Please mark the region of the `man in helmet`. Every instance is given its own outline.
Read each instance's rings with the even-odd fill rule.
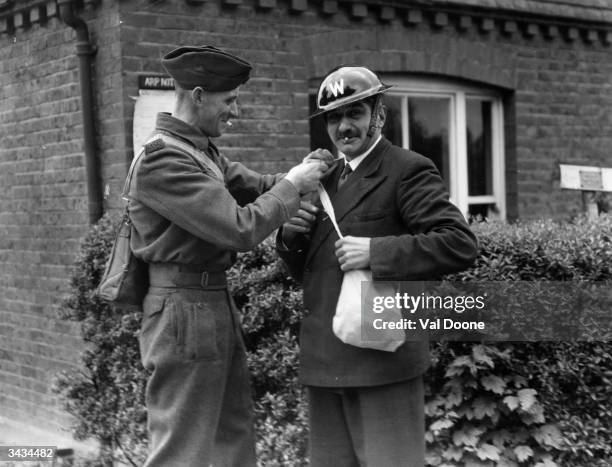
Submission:
[[[239,86],[249,79],[251,64],[214,46],[179,47],[162,58],[162,64],[175,81],[176,99],[173,114],[158,113],[155,132],[136,160],[129,190],[129,213],[133,225],[131,247],[135,255],[148,263],[150,288],[144,300],[140,347],[143,364],[150,373],[147,385],[146,398],[150,444],[145,467],[256,466],[249,379],[238,314],[227,288],[226,272],[236,260],[236,252],[250,250],[300,210],[300,194],[313,190],[327,167],[325,163],[301,164],[291,169],[287,175],[261,175],[220,155],[211,138],[221,135],[238,115],[237,104]]]
[[[428,366],[428,346],[426,342],[405,342],[394,353],[346,345],[333,334],[332,324],[344,272],[354,269],[370,269],[374,280],[426,280],[469,267],[476,255],[476,240],[459,210],[450,201],[444,184],[431,159],[393,145],[381,135],[387,114],[381,98],[389,88],[369,69],[362,67],[340,67],[329,74],[321,83],[317,98],[318,111],[314,115],[324,117],[329,136],[343,158],[323,183],[331,199],[343,239],[339,239],[329,218],[322,210],[311,205],[302,213],[284,224],[277,239],[278,250],[294,277],[303,281],[305,316],[301,326],[300,347],[300,381],[308,387],[311,466],[421,467],[424,463],[424,402],[422,376]]]

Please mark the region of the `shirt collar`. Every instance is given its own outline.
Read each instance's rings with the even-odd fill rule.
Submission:
[[[350,161],[346,161],[346,157],[344,154],[340,153],[343,158],[344,156],[345,163],[348,163],[352,170],[354,172],[364,159],[370,154],[380,141],[383,135],[379,135],[378,137],[369,149],[362,154],[354,158]]]
[[[208,149],[210,141],[208,137],[199,129],[175,117],[168,113],[162,112],[157,114],[156,126],[156,130],[161,130],[172,134],[184,140],[198,149],[205,151]]]

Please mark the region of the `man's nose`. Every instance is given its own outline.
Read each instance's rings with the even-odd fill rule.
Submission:
[[[339,132],[343,132],[350,129],[351,127],[351,125],[348,119],[349,118],[343,117],[340,120],[339,124],[338,129]]]
[[[230,113],[232,118],[238,118],[239,114],[238,107],[236,102],[233,102],[230,106]]]

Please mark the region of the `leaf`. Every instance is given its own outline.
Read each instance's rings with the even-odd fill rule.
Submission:
[[[485,350],[487,348],[481,345],[476,345],[472,350],[472,354],[475,361],[479,363],[483,363],[487,364],[490,368],[494,368],[494,362],[487,354]]]
[[[483,431],[483,429],[472,427],[466,427],[468,428],[463,428],[453,433],[453,443],[457,446],[470,446],[475,447],[479,440],[479,438]]]
[[[521,414],[521,418],[530,424],[541,424],[545,422],[544,411],[543,407],[539,404],[534,404],[528,411],[526,414]]]
[[[496,446],[500,447],[500,448],[504,446],[507,441],[514,440],[514,435],[505,429],[501,429],[490,433],[490,438]]]
[[[453,391],[446,397],[445,407],[447,410],[453,407],[460,405],[463,400],[463,395],[460,393]]]
[[[563,441],[561,434],[557,426],[551,424],[547,424],[539,427],[534,430],[533,434],[533,438],[541,445],[554,447],[558,449]]]
[[[489,375],[481,378],[481,383],[485,389],[486,389],[497,394],[503,394],[506,387],[506,382],[501,378],[497,376],[493,375]]]
[[[509,409],[513,411],[516,410],[519,406],[519,398],[515,396],[508,396],[503,399],[503,401]]]
[[[533,456],[533,450],[528,446],[522,445],[516,446],[513,450],[516,455],[519,462],[523,462],[527,460],[529,458]]]
[[[473,365],[472,359],[468,356],[464,355],[458,357],[453,360],[449,366],[452,367],[472,367]]]
[[[444,451],[442,455],[445,459],[450,460],[459,461],[462,459],[463,455],[463,450],[453,446],[450,446],[449,448]]]
[[[454,425],[454,421],[447,419],[440,419],[431,424],[429,428],[431,431],[438,432],[444,429],[450,428]]]
[[[536,396],[537,392],[536,390],[529,388],[519,390],[517,394],[520,401],[521,408],[525,410],[529,410],[532,405],[537,402]]]
[[[495,416],[496,410],[496,403],[486,398],[482,397],[478,397],[473,403],[474,413],[476,419],[482,419],[487,415],[491,417]]]
[[[472,420],[476,417],[474,417],[474,412],[472,408],[468,406],[463,406],[457,409],[457,411],[459,416],[467,418],[468,420]]]
[[[464,373],[465,369],[469,369],[472,374],[474,374],[478,371],[478,367],[474,363],[472,359],[468,356],[464,355],[454,359],[450,364],[447,369],[444,375],[448,378],[451,378],[455,376],[460,375]]]
[[[496,461],[500,459],[500,450],[495,446],[491,444],[486,443],[479,446],[475,454],[482,460],[491,460]]]

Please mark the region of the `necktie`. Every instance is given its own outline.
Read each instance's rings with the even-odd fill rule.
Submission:
[[[346,162],[338,182],[338,191],[346,181],[348,177],[352,172],[351,166],[347,163]]]

